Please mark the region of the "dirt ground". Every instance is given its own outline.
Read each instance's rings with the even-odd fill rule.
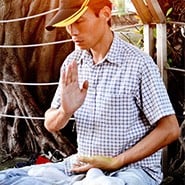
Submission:
[[[12,157],[6,158],[5,159],[3,155],[0,155],[0,171],[6,169],[16,167],[14,166],[18,163],[23,163],[28,161],[28,158],[24,156],[22,157],[10,158]]]

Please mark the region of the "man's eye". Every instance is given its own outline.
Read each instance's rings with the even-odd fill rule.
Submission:
[[[82,20],[77,20],[76,23],[80,23],[84,21]]]

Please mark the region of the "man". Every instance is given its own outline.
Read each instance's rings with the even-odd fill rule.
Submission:
[[[76,120],[79,162],[73,166],[72,171],[76,173],[83,173],[92,168],[97,168],[109,173],[113,176],[123,180],[126,184],[159,184],[162,178],[160,165],[161,159],[161,149],[179,137],[179,127],[158,70],[151,58],[132,46],[124,42],[114,33],[110,30],[111,8],[111,4],[109,0],[85,0],[70,2],[63,0],[59,12],[51,21],[47,27],[49,29],[66,26],[67,30],[76,45],[76,50],[68,56],[61,69],[61,74],[60,83],[50,109],[45,113],[45,127],[51,132],[64,128],[70,117],[74,114]],[[79,8],[75,8],[80,4]]]
[[[45,114],[45,127],[51,132],[59,130],[65,127],[72,115],[74,115],[76,122],[78,149],[78,153],[71,156],[60,163],[40,166],[24,169],[24,183],[29,182],[41,184],[50,184],[54,178],[54,184],[97,185],[101,184],[108,185],[156,185],[160,183],[162,178],[161,165],[161,149],[178,138],[179,134],[179,126],[158,70],[151,58],[133,46],[121,40],[117,34],[111,31],[110,25],[111,13],[111,4],[109,0],[61,0],[60,8],[58,12],[47,26],[48,31],[56,27],[65,27],[75,43],[76,49],[66,59],[61,69],[61,75],[58,87],[50,108]],[[46,175],[50,181],[44,182]],[[26,178],[35,177],[31,180]]]

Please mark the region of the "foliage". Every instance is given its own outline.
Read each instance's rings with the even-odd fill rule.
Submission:
[[[117,13],[119,16],[124,14],[125,12],[125,3],[124,2],[126,1],[122,0],[111,0],[111,2],[112,2],[114,7],[116,8],[117,12]]]

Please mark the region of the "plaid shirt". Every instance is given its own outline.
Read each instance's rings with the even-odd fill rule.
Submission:
[[[116,156],[133,146],[151,131],[154,129],[157,121],[164,116],[174,114],[174,111],[172,107],[158,69],[156,65],[150,57],[142,52],[137,48],[125,42],[116,34],[115,34],[113,42],[109,51],[103,60],[99,64],[94,64],[91,54],[88,51],[77,49],[68,56],[62,67],[63,71],[69,63],[74,60],[78,61],[79,84],[81,87],[85,79],[89,81],[89,87],[86,99],[82,106],[74,113],[77,129],[78,153],[81,155],[86,155],[90,156],[95,155]],[[124,167],[124,169],[129,167],[142,168],[157,180],[160,181],[161,177],[161,150],[152,155],[142,160]],[[57,109],[60,105],[60,85],[57,90],[51,106]]]

